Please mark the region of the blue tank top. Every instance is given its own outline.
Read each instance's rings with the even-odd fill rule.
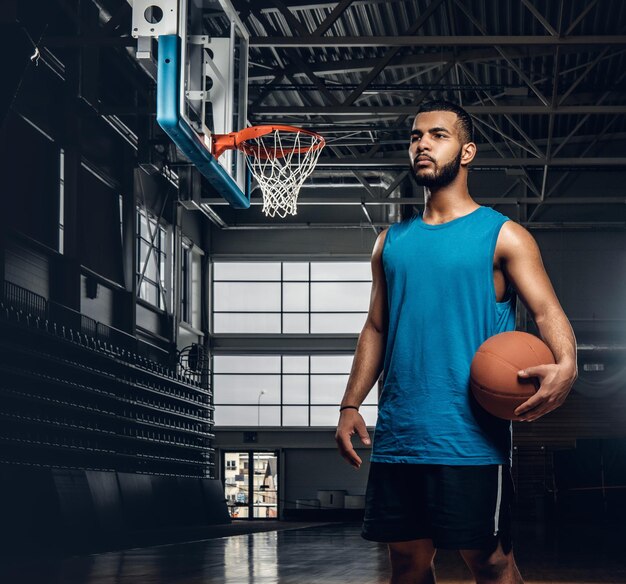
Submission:
[[[430,225],[424,222],[421,215],[391,226],[386,235],[382,257],[388,296],[389,322],[383,373],[384,379],[371,459],[375,462],[464,465],[511,464],[511,423],[488,415],[471,397],[469,386],[470,364],[477,349],[489,336],[515,329],[515,293],[508,288],[504,301],[497,303],[493,279],[493,260],[498,234],[507,217],[488,207],[481,206],[469,214],[439,225]]]

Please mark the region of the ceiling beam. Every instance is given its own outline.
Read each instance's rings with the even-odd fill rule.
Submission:
[[[315,37],[320,37],[328,30],[333,26],[336,21],[343,13],[354,0],[343,0],[337,4],[333,10],[328,16],[315,30],[311,35]]]
[[[597,45],[601,46],[626,44],[626,35],[590,35],[565,37],[556,37],[549,35],[467,35],[457,36],[417,35],[401,35],[397,36],[332,36],[316,37],[312,36],[290,37],[250,37],[250,47],[293,47],[300,48],[323,47],[417,47],[432,46],[436,47],[447,46],[534,46],[539,45],[552,46],[561,45],[570,46]]]
[[[344,100],[344,105],[352,105],[363,92],[372,82],[385,68],[392,60],[401,48],[400,45],[389,49],[375,67],[373,67],[361,82],[359,86]],[[422,27],[439,7],[444,0],[434,0],[420,16],[416,22],[407,30],[407,35],[414,36],[417,31]]]
[[[571,157],[553,158],[548,161],[545,157],[531,158],[476,158],[469,167],[475,169],[486,168],[543,167],[547,165],[553,167],[626,167],[626,157],[593,157],[585,158]],[[353,168],[357,167],[386,168],[395,168],[406,169],[408,162],[408,156],[401,157],[375,158],[362,157],[322,158],[317,161],[317,168]]]
[[[420,53],[412,55],[397,55],[385,68],[386,70],[420,65],[427,66],[453,61],[457,63],[463,63],[502,60],[502,56],[493,48],[473,48],[466,50],[461,50],[455,55],[453,51]],[[384,57],[367,59],[342,59],[338,61],[331,61],[310,63],[312,70],[317,74],[328,74],[347,73],[370,70],[378,64]],[[507,55],[513,59],[518,59],[548,56],[553,55],[554,49],[550,47],[512,47]],[[251,66],[252,71],[248,80],[264,80],[271,79],[276,76],[276,72],[269,68]],[[580,54],[580,48],[571,46],[560,49],[562,54]],[[296,67],[287,67],[283,72],[297,76],[305,75]]]
[[[595,6],[598,2],[598,0],[593,0],[590,2],[588,2],[584,9],[580,13],[576,19],[572,22],[568,28],[565,33],[566,36],[570,35],[576,27]]]
[[[497,46],[501,43],[493,43],[497,45],[494,47],[507,63],[528,86],[531,91],[539,98],[542,103],[547,106],[549,102],[542,92],[538,89],[533,81],[526,75],[525,71],[516,64],[504,51],[501,46]],[[485,28],[459,0],[454,0],[457,6],[483,35],[487,35]]]
[[[512,205],[516,204],[547,205],[578,205],[597,204],[602,205],[607,204],[626,205],[626,198],[622,197],[566,197],[550,198],[543,201],[536,197],[484,197],[476,196],[472,198],[481,205]],[[424,205],[424,197],[378,198],[374,199],[361,197],[313,197],[299,196],[298,201],[298,206],[359,206],[363,204],[370,206],[384,206],[401,204],[406,205]],[[204,198],[201,203],[213,206],[225,206],[230,204],[224,199],[220,198]],[[263,205],[263,199],[254,197],[251,201],[252,206]]]
[[[354,229],[362,230],[371,228],[370,223],[277,223],[255,223],[231,225],[222,229],[222,231],[265,230],[300,230],[323,229],[337,229],[341,230]],[[519,223],[531,231],[552,231],[561,232],[565,230],[591,230],[622,231],[626,226],[626,222],[574,221],[560,221],[527,223],[523,221]],[[374,222],[373,226],[383,228],[390,226],[390,222]],[[328,340],[324,339],[326,344],[324,350],[327,351]],[[282,253],[281,258],[286,255]],[[266,343],[262,346],[267,347]]]
[[[408,115],[414,114],[416,110],[416,105],[401,106],[327,106],[311,107],[289,106],[272,106],[256,108],[249,113],[258,116],[303,115],[345,116],[355,115],[360,116],[397,115],[401,114]],[[582,105],[562,106],[554,108],[541,105],[484,105],[480,106],[465,106],[467,113],[478,115],[501,114],[554,115],[571,115],[600,114],[605,115],[626,114],[626,105]]]
[[[549,34],[553,36],[558,36],[559,34],[555,29],[549,22],[545,16],[541,14],[533,4],[528,0],[521,0],[521,1],[542,25]]]

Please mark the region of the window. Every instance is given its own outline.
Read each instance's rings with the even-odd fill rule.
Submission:
[[[215,355],[213,359],[213,382],[216,426],[335,426],[339,416],[338,408],[346,386],[353,358],[353,354],[329,355]],[[377,391],[374,387],[359,410],[368,425],[374,426],[377,413]]]
[[[183,241],[181,261],[182,282],[181,293],[181,316],[182,320],[200,331],[201,327],[201,270],[202,252],[189,241]]]
[[[183,242],[181,260],[181,318],[184,322],[191,323],[191,246]]]
[[[213,273],[213,327],[215,333],[300,334],[358,334],[363,326],[368,309],[371,284],[370,265],[368,261],[353,262],[215,262]]]
[[[155,217],[138,208],[137,213],[137,285],[138,297],[145,301],[162,310],[168,310],[169,291],[167,284],[168,280],[166,268],[167,252],[167,229],[158,223]]]

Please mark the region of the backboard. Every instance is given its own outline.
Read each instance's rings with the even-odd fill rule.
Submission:
[[[210,154],[212,134],[224,134],[247,127],[247,105],[248,33],[229,0],[134,0],[132,33],[138,40],[137,58],[149,58],[152,38],[158,38],[157,121],[187,158],[191,160],[208,180],[215,191],[237,208],[249,207],[249,178],[243,154],[237,151],[227,151],[217,160]]]

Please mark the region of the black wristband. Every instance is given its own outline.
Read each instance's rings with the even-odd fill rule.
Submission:
[[[346,409],[354,409],[358,411],[360,407],[351,405],[347,405],[345,406],[341,406],[339,409],[340,412]]]

